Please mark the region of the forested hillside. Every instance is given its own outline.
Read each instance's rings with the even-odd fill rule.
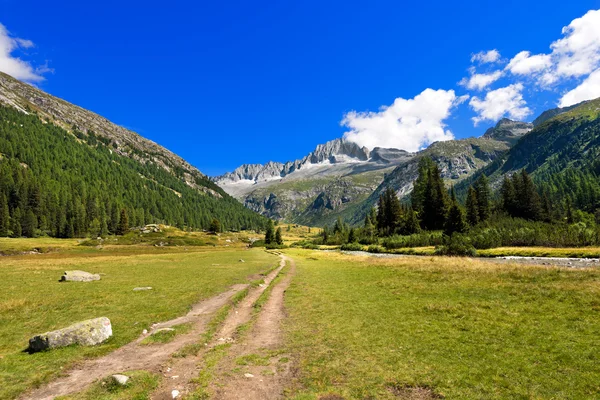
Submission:
[[[184,227],[208,229],[212,220],[217,218],[224,229],[260,228],[264,225],[265,219],[244,207],[201,174],[194,174],[190,183],[191,175],[182,168],[166,168],[159,163],[150,162],[139,149],[131,148],[130,154],[124,155],[117,151],[115,140],[89,130],[84,133],[74,126],[70,132],[34,114],[28,114],[9,107],[0,106],[0,236],[32,236],[43,234],[59,237],[77,237],[87,235],[103,235],[117,232],[123,213],[130,227],[151,223],[164,223]]]

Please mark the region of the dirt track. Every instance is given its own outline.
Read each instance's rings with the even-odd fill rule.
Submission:
[[[152,395],[152,399],[173,399],[173,390],[178,390],[180,397],[193,391],[195,387],[192,379],[197,378],[202,366],[202,358],[209,349],[222,343],[233,343],[228,356],[219,367],[217,380],[233,365],[236,358],[250,351],[274,349],[281,344],[282,337],[280,325],[285,316],[283,305],[284,292],[291,280],[295,265],[291,259],[281,255],[281,265],[266,276],[263,284],[249,290],[248,294],[230,313],[218,331],[214,342],[206,345],[204,350],[195,356],[174,359],[172,355],[187,345],[198,343],[199,336],[206,331],[208,323],[217,311],[227,304],[235,294],[247,288],[249,285],[235,285],[225,292],[196,304],[187,315],[153,326],[152,331],[185,323],[192,323],[192,329],[188,332],[176,336],[172,342],[147,345],[140,344],[147,334],[103,357],[84,362],[74,369],[67,372],[66,376],[59,378],[40,388],[22,395],[19,399],[51,400],[56,397],[81,392],[94,382],[114,374],[135,370],[143,370],[162,374],[163,379],[157,391]],[[216,398],[231,399],[273,399],[282,397],[286,374],[278,372],[266,378],[249,379],[245,377],[228,377],[228,385],[215,387]],[[249,323],[253,319],[255,303],[283,269],[287,260],[290,264],[290,271],[273,289],[268,300],[263,306],[246,340],[242,343],[236,343],[236,331],[241,325]],[[286,366],[285,370],[289,372],[290,368]]]

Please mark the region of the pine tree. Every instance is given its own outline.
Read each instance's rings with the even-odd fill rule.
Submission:
[[[269,220],[269,221],[267,225],[265,236],[265,244],[272,244],[275,240],[274,224],[272,220]]]
[[[276,231],[275,238],[275,242],[279,245],[283,245],[283,241],[281,228],[279,226]]]
[[[128,216],[126,211],[123,207],[120,214],[120,217],[116,233],[118,235],[124,235],[128,232],[129,228]]]
[[[402,217],[402,209],[401,204],[394,190],[389,187],[386,191],[386,199],[385,203],[386,207],[385,214],[386,224],[386,228],[387,234],[394,234],[399,227],[401,223]]]
[[[215,218],[213,218],[211,222],[209,230],[214,233],[218,233],[221,232],[221,225],[219,220]]]
[[[35,232],[38,226],[38,222],[36,217],[32,209],[28,209],[24,214],[22,224],[21,223],[22,229],[22,235],[26,237],[35,237]]]
[[[322,231],[323,244],[327,244],[329,239],[329,231],[328,233],[329,228],[326,226],[325,225]]]
[[[573,210],[572,205],[572,201],[570,197],[571,196],[567,196],[566,201],[566,219],[568,224],[573,224],[574,222]]]
[[[17,238],[21,237],[22,235],[21,218],[22,216],[20,208],[17,207],[13,212],[11,220],[11,225],[12,237]]]
[[[502,202],[502,206],[503,210],[507,212],[510,215],[514,215],[516,211],[516,205],[515,207],[516,199],[516,195],[514,186],[512,181],[509,177],[505,175],[500,191]]]
[[[476,226],[479,221],[480,215],[480,209],[478,205],[477,192],[470,185],[468,192],[466,203],[466,214],[468,223],[472,226]]]
[[[521,210],[521,216],[526,219],[535,220],[541,219],[541,201],[535,185],[524,168],[521,172],[521,184],[520,191],[517,193]]]
[[[463,233],[467,231],[467,224],[465,220],[464,212],[457,202],[454,196],[449,209],[447,217],[444,224],[444,235],[451,236],[455,233]]]
[[[10,222],[10,217],[7,199],[4,193],[0,193],[0,237],[4,237],[8,236],[9,232]]]
[[[491,214],[491,192],[488,179],[486,175],[482,174],[476,182],[475,187],[476,196],[478,211],[478,220],[483,221],[487,220]]]
[[[378,202],[376,222],[376,227],[379,234],[384,235],[386,234],[386,229],[388,225],[386,218],[386,210],[387,208],[385,192],[379,196]]]
[[[403,221],[400,233],[404,235],[409,235],[419,233],[421,229],[420,227],[420,223],[418,219],[417,214],[411,207],[403,215]]]
[[[353,229],[352,227],[349,232],[348,239],[348,243],[354,243],[358,240],[357,239],[354,227]]]

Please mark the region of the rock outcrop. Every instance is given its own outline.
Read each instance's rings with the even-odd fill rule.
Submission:
[[[88,320],[77,323],[66,328],[38,335],[30,339],[28,351],[32,353],[76,344],[84,346],[91,346],[99,344],[105,341],[112,336],[112,328],[110,320],[104,317]]]
[[[97,281],[101,279],[100,274],[93,274],[85,271],[75,270],[70,271],[65,271],[63,275],[61,276],[60,281],[63,282],[67,281],[74,282],[86,282]]]

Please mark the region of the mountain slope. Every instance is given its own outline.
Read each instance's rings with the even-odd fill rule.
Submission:
[[[226,229],[262,227],[265,219],[245,208],[197,170],[179,157],[158,145],[95,114],[56,98],[0,73],[0,236],[11,234],[15,236],[44,233],[55,236],[69,237],[112,232],[116,231],[121,209],[125,208],[130,225],[159,222],[196,228],[208,228],[212,218],[218,218]]]
[[[414,156],[402,150],[376,148],[371,151],[343,139],[337,139],[317,146],[315,150],[300,160],[284,163],[270,162],[264,165],[254,164],[241,166],[232,172],[213,179],[226,191],[241,200],[248,208],[270,217],[300,223],[314,225],[331,219],[333,215],[361,202],[368,197],[384,178],[385,173],[389,172],[397,165]]]
[[[400,164],[386,176],[384,180],[370,196],[362,203],[349,212],[338,215],[342,218],[356,224],[360,223],[371,207],[375,206],[381,193],[391,187],[403,201],[407,201],[413,187],[413,183],[418,175],[418,164],[421,158],[430,157],[439,166],[443,179],[449,184],[456,184],[467,179],[500,157],[533,128],[533,124],[502,119],[495,127],[488,129],[482,137],[432,143],[428,148],[417,153],[414,158]]]
[[[599,165],[600,155],[600,99],[584,102],[570,108],[551,110],[544,115],[554,115],[539,124],[504,155],[481,171],[490,177],[492,184],[498,187],[504,175],[510,175],[524,168],[531,174],[536,181],[544,186],[557,179],[562,180],[561,175],[578,173],[594,174]],[[582,177],[572,177],[569,188],[553,188],[562,192],[564,199],[564,194],[573,194],[580,183],[576,181]],[[457,188],[464,192],[466,188],[466,183]]]

